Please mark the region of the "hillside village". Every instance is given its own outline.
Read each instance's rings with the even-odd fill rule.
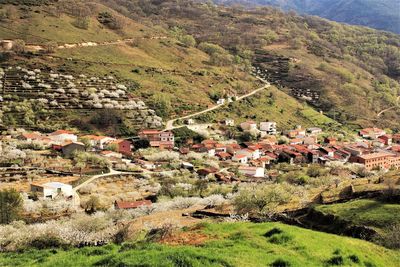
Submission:
[[[0,3],[0,266],[267,266],[271,267],[332,266],[397,267],[400,257],[400,134],[399,39],[398,35],[279,10],[272,7],[245,7],[218,4],[232,1],[126,0],[7,0]]]
[[[384,130],[376,128],[361,129],[358,134],[352,137],[353,141],[343,141],[343,137],[334,136],[318,127],[313,127],[305,129],[300,126],[279,132],[275,122],[264,122],[246,121],[238,125],[230,118],[208,127],[212,129],[220,127],[219,135],[213,135],[213,139],[202,138],[198,141],[188,138],[177,147],[174,140],[183,136],[175,136],[174,132],[152,129],[144,129],[138,132],[138,136],[129,139],[81,133],[62,129],[49,133],[31,132],[20,129],[10,130],[1,136],[2,150],[3,155],[10,155],[2,160],[1,176],[2,184],[1,188],[13,187],[13,183],[24,181],[25,185],[19,189],[30,198],[33,196],[52,199],[62,198],[71,199],[75,198],[73,186],[81,188],[79,184],[99,174],[114,176],[165,173],[182,169],[209,183],[229,183],[273,182],[283,174],[275,167],[284,164],[301,168],[312,165],[327,166],[339,166],[354,165],[358,167],[349,174],[351,178],[367,177],[375,173],[400,169],[400,134],[388,134]],[[228,138],[224,129],[235,128],[243,134],[237,139]],[[35,180],[37,176],[29,174],[36,172],[48,173],[49,178]],[[118,200],[123,202],[142,201],[141,196]],[[207,160],[212,163],[200,163],[199,159]],[[250,140],[242,140],[243,135],[251,137]],[[65,163],[54,166],[57,161]],[[85,160],[79,159],[85,155]],[[114,170],[120,172],[114,175]],[[114,203],[107,203],[110,207]],[[152,202],[143,202],[147,205]]]

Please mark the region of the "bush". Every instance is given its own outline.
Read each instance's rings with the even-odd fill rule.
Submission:
[[[242,188],[234,199],[233,203],[237,212],[241,214],[247,213],[260,215],[261,216],[272,216],[275,212],[276,207],[289,202],[295,193],[297,193],[295,188],[287,183],[281,184],[266,185],[260,186],[249,186]]]
[[[393,249],[400,249],[400,223],[397,223],[393,225],[386,228],[388,229],[382,234],[378,235],[375,237],[375,241],[385,247]]]
[[[113,16],[111,13],[107,12],[102,12],[100,13],[99,13],[97,18],[100,23],[113,30],[118,30],[123,28],[124,24],[122,20],[118,18]]]
[[[272,267],[289,267],[291,266],[290,262],[286,261],[282,259],[278,259],[276,260],[272,263],[269,265]]]
[[[72,25],[76,27],[77,28],[87,30],[89,27],[89,19],[85,17],[79,17],[75,19],[72,23]]]
[[[353,263],[360,263],[360,260],[358,256],[356,255],[350,255],[349,258]]]
[[[65,247],[66,244],[62,242],[62,240],[58,238],[59,237],[44,235],[46,236],[40,236],[30,241],[29,246],[30,247],[38,249],[43,249],[58,248]]]
[[[18,219],[22,210],[23,201],[21,195],[14,189],[8,189],[0,191],[0,224],[8,224],[12,222],[13,221]]]
[[[339,256],[334,256],[327,261],[328,264],[331,265],[342,265],[344,264],[344,260],[342,256],[338,255]]]
[[[272,229],[263,235],[266,237],[269,237],[267,238],[274,236],[272,235],[281,234],[283,231],[281,229],[277,228],[274,228]]]
[[[269,240],[270,243],[277,244],[285,244],[292,240],[293,238],[293,237],[287,234],[280,234],[276,235],[273,235]]]

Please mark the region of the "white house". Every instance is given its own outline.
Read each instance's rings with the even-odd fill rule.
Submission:
[[[116,139],[111,137],[105,136],[87,135],[86,136],[82,136],[81,139],[86,139],[89,141],[90,145],[94,147],[94,148],[101,149],[101,150],[106,148],[107,144],[111,142],[116,141]]]
[[[248,157],[246,155],[242,154],[237,154],[232,157],[232,161],[241,163],[242,164],[247,164],[248,162]]]
[[[247,155],[246,156],[247,158],[255,160],[253,159],[259,159],[261,155],[260,156],[260,151],[257,149],[252,149],[246,148],[248,149],[242,149],[238,151],[237,150],[237,154]]]
[[[188,125],[192,125],[195,124],[195,120],[191,118],[190,118],[186,120],[185,119],[185,123]]]
[[[247,121],[242,123],[241,122],[240,126],[242,129],[243,130],[248,130],[257,129],[257,123],[253,121]]]
[[[73,190],[72,185],[70,185],[58,182],[51,182],[40,185],[31,184],[31,192],[36,193],[45,198],[49,198],[53,199],[58,196],[71,197],[75,194]]]
[[[60,144],[68,141],[73,142],[77,142],[78,137],[70,131],[64,130],[58,130],[54,132],[49,134],[48,136],[51,140]]]
[[[239,173],[243,174],[247,176],[250,176],[260,178],[265,176],[265,169],[261,167],[254,167],[244,166],[240,166],[238,170],[239,172]]]
[[[233,119],[225,119],[224,123],[225,123],[226,126],[234,126],[235,124]]]
[[[323,132],[321,128],[316,127],[312,127],[307,129],[307,133],[312,134],[319,134]]]
[[[260,125],[260,130],[265,132],[270,135],[276,135],[277,133],[277,128],[276,130],[277,124],[276,122],[261,122]]]
[[[217,103],[218,105],[222,105],[226,103],[225,102],[226,100],[222,98],[218,100]]]

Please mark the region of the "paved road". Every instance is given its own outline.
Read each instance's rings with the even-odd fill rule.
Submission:
[[[213,106],[204,110],[188,115],[178,118],[167,121],[164,131],[169,131],[174,129],[183,127],[182,125],[180,126],[174,126],[173,124],[178,120],[183,120],[187,119],[206,113],[220,108],[226,104],[219,104],[214,106]],[[259,77],[255,77],[259,80],[266,84],[265,85],[261,87],[256,89],[249,93],[238,97],[236,101],[239,101],[249,97],[271,86],[269,82]]]

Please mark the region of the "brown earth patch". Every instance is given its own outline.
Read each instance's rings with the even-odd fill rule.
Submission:
[[[199,246],[203,244],[207,241],[210,240],[210,236],[207,235],[203,233],[190,231],[188,232],[178,232],[168,236],[159,241],[159,243],[164,244],[175,246],[184,245]]]

